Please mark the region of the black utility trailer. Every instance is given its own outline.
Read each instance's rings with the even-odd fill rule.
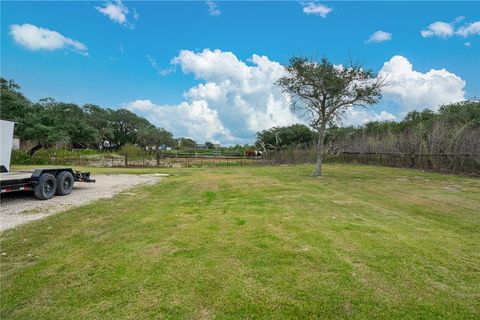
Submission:
[[[18,191],[31,190],[33,191],[36,198],[42,200],[46,200],[51,198],[55,195],[68,195],[73,189],[74,182],[94,182],[96,181],[90,178],[90,172],[83,173],[69,168],[51,168],[37,169],[33,171],[6,172],[5,166],[2,166],[0,176],[0,180],[1,194]]]

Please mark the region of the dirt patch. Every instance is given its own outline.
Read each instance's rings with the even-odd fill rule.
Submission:
[[[454,185],[447,185],[449,186],[444,186],[443,189],[449,192],[460,192],[461,190],[458,186]]]
[[[2,195],[1,199],[0,222],[0,231],[6,230],[27,222],[44,218],[50,215],[83,205],[102,198],[108,198],[118,193],[139,185],[152,184],[158,181],[163,177],[169,175],[157,174],[148,174],[144,175],[95,175],[91,177],[96,179],[96,183],[75,183],[74,189],[70,195],[64,196],[55,196],[51,199],[43,201],[38,200],[34,197],[32,192],[19,192]]]

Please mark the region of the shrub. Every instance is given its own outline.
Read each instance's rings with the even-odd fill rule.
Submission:
[[[140,147],[136,145],[131,144],[127,144],[123,146],[122,147],[119,152],[120,155],[126,156],[130,159],[136,158],[140,157],[145,154],[145,150]]]
[[[34,164],[33,162],[34,160],[26,151],[22,150],[12,150],[11,159],[11,164],[14,165],[27,165]]]

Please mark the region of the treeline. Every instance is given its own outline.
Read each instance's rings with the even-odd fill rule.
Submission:
[[[31,148],[30,153],[42,148],[68,144],[75,148],[96,148],[117,149],[125,145],[136,145],[146,149],[154,149],[160,146],[171,147],[190,147],[195,145],[195,141],[188,139],[174,139],[172,133],[162,128],[157,128],[147,120],[125,109],[106,109],[93,104],[87,104],[80,106],[75,104],[56,101],[50,98],[43,99],[35,103],[28,100],[20,91],[20,86],[13,81],[0,78],[1,91],[0,96],[1,100],[0,117],[5,120],[16,121],[15,134],[22,140],[35,141],[36,145]]]
[[[379,122],[371,122],[359,127],[334,127],[329,129],[326,139],[329,152],[334,153],[340,152],[381,153],[428,154],[475,155],[480,155],[480,101],[465,101],[442,106],[435,112],[428,109],[420,112],[415,111],[411,112],[400,122],[387,121]]]
[[[358,127],[351,126],[343,127],[333,126],[327,129],[327,133],[325,137],[326,152],[332,154],[341,152],[378,153],[438,154],[465,154],[480,155],[480,101],[465,101],[442,106],[435,112],[427,109],[421,112],[415,111],[408,113],[404,119],[398,122],[390,121],[384,121],[370,122]],[[306,126],[301,124],[295,124],[290,126],[280,127],[274,127],[257,133],[256,146],[268,150],[306,149],[313,148],[316,142],[316,133]]]

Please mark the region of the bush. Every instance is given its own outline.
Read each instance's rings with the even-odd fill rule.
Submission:
[[[34,153],[32,157],[33,161],[33,164],[40,165],[42,165],[49,164],[51,160],[54,155],[55,150],[51,149],[40,149]]]
[[[131,144],[127,144],[123,146],[122,147],[119,152],[120,155],[126,156],[129,158],[127,159],[132,159],[137,158],[142,156],[146,153],[144,149],[136,145]]]
[[[29,155],[26,151],[22,150],[12,150],[11,159],[11,165],[44,165],[49,164],[50,160],[53,155],[52,150],[46,149],[39,149],[33,156]]]
[[[14,165],[27,165],[34,164],[33,162],[34,160],[26,151],[22,150],[12,150],[11,159],[11,164]]]

